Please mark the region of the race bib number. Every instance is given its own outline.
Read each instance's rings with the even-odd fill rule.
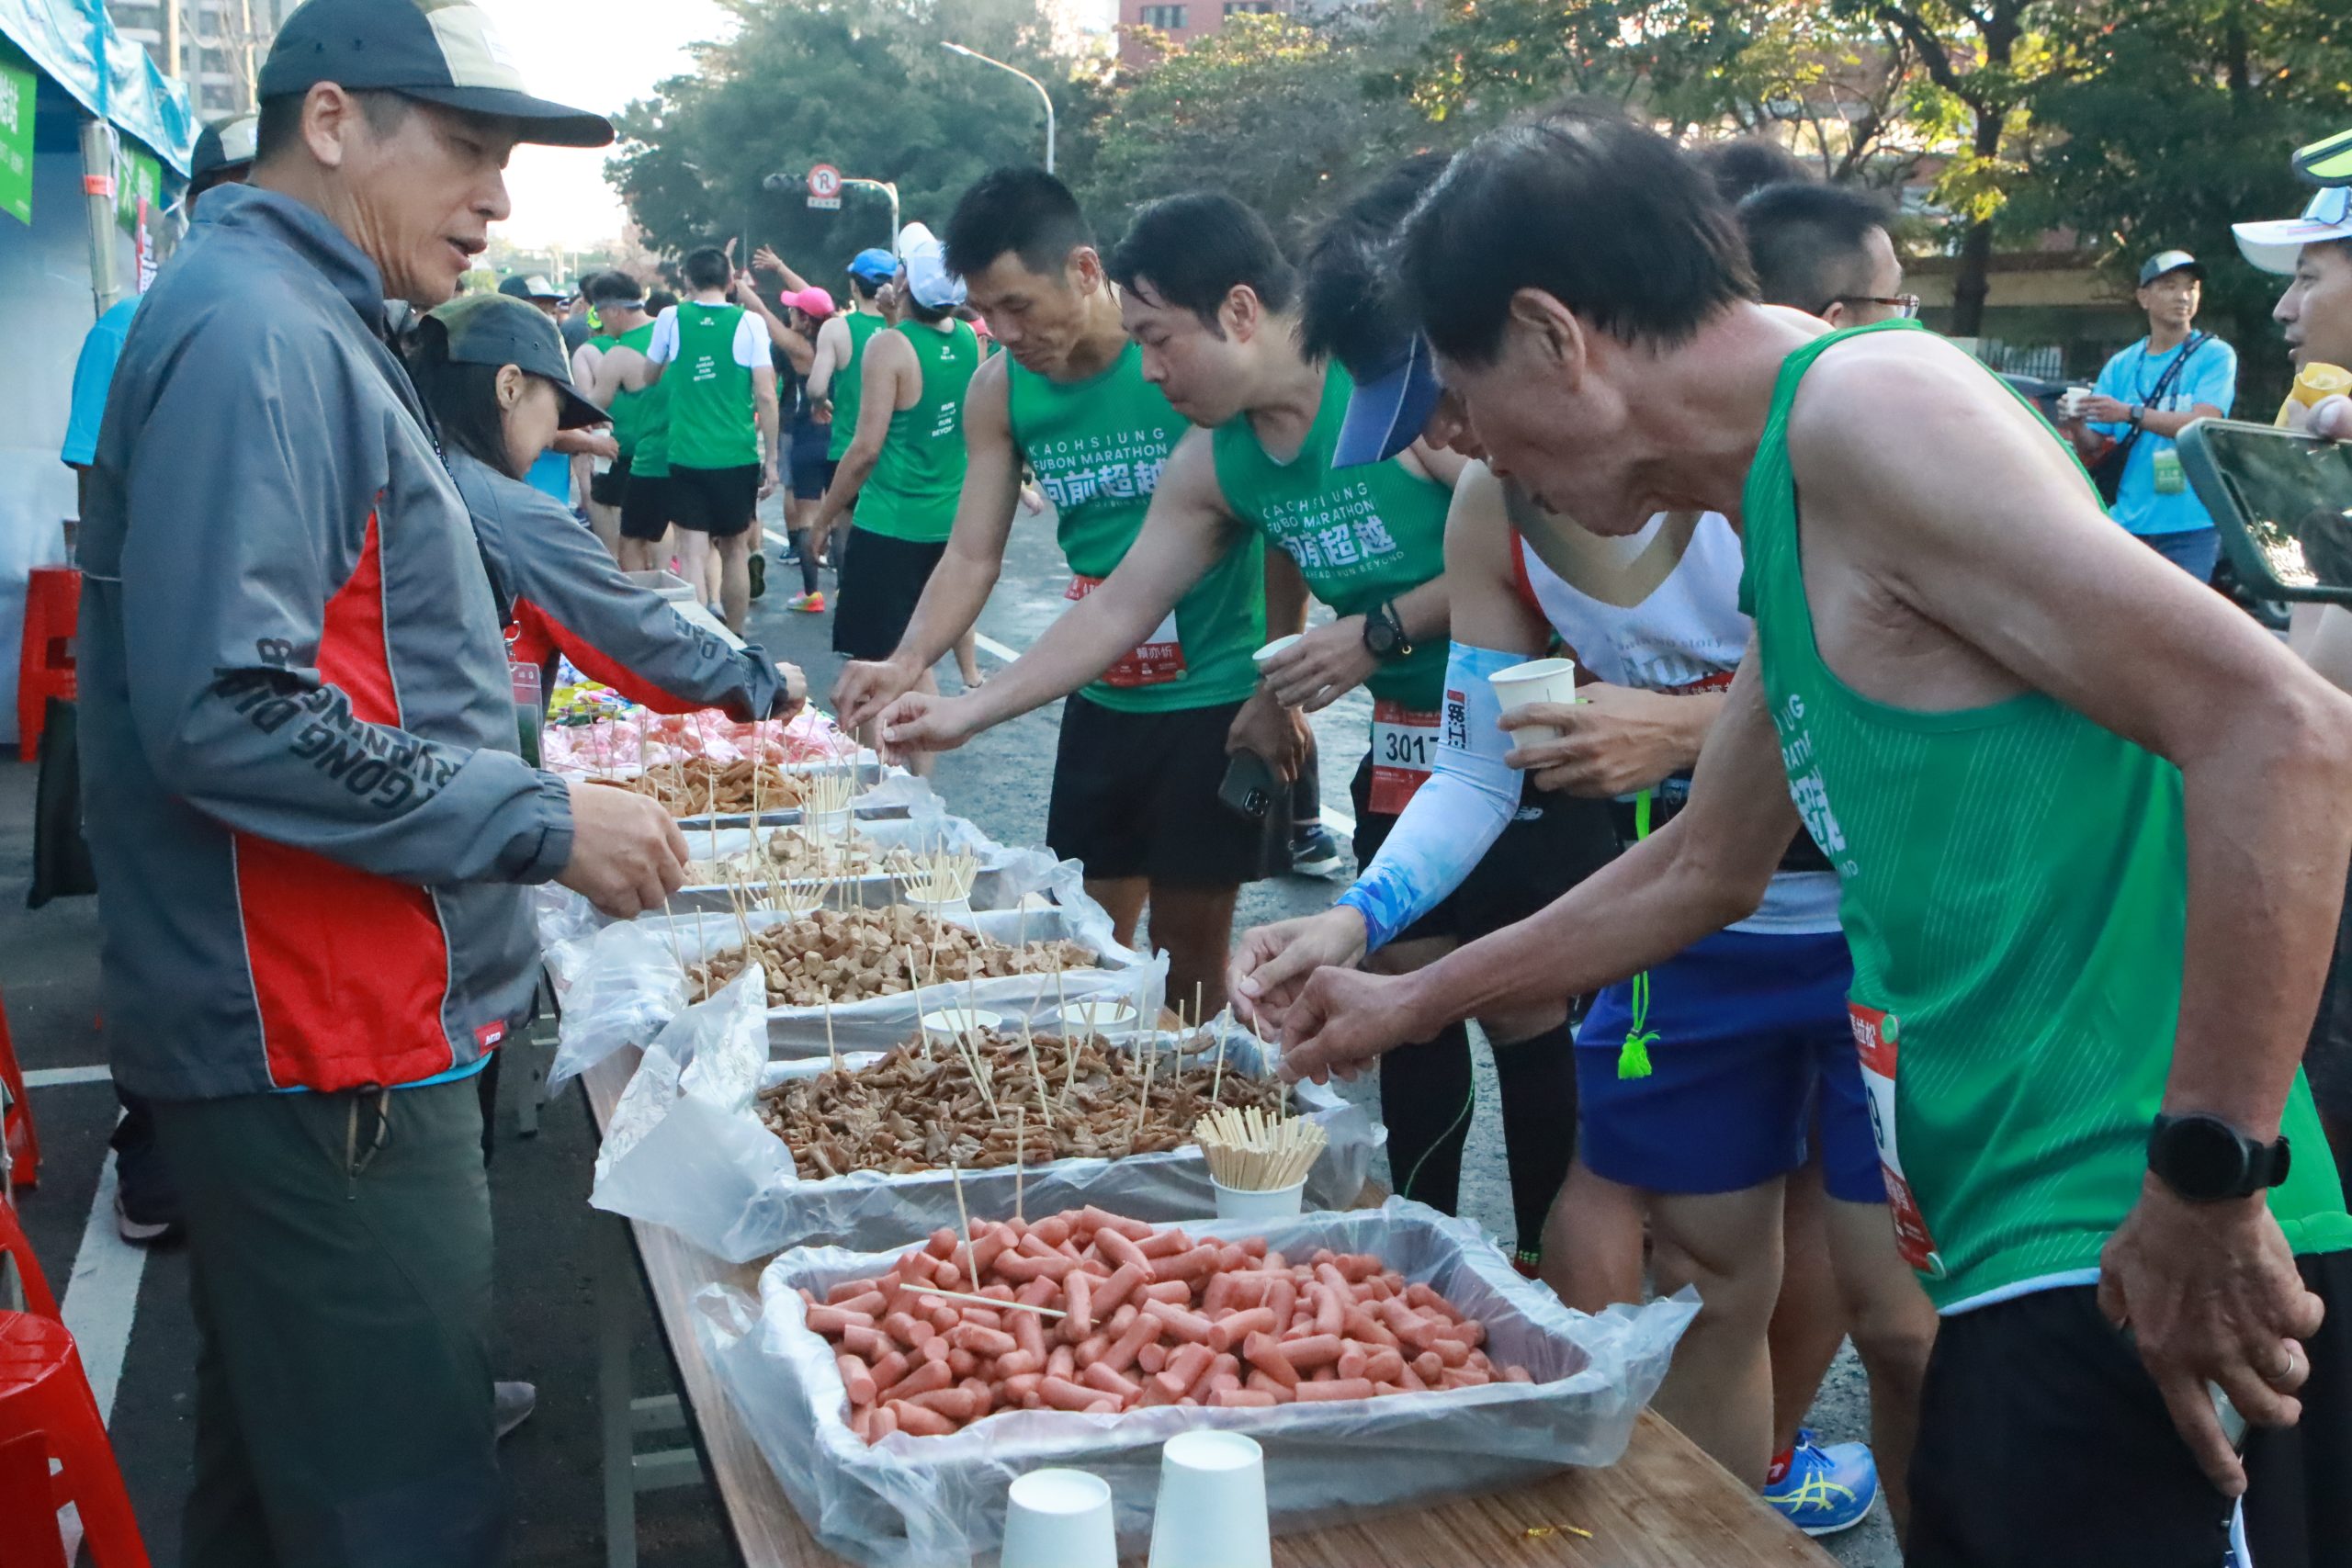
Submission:
[[[1187,672],[1175,615],[1173,610],[1144,641],[1109,668],[1101,679],[1104,684],[1114,688],[1127,689],[1157,685],[1179,680]],[[1074,576],[1064,597],[1072,604],[1086,597],[1104,580],[1081,575]]]
[[[1441,738],[1439,712],[1412,710],[1395,701],[1383,699],[1374,703],[1369,810],[1378,816],[1394,816],[1401,813],[1432,770]]]
[[[1902,1168],[1897,1135],[1896,1090],[1900,1025],[1896,1018],[1849,999],[1849,1017],[1870,1104],[1871,1123],[1901,1256],[1912,1268],[1932,1279],[1941,1279],[1946,1269],[1919,1205]]]

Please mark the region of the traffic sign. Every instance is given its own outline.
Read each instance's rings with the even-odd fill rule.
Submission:
[[[839,210],[842,206],[841,193],[842,182],[839,169],[828,164],[820,163],[812,166],[808,176],[808,205],[811,209],[827,210]]]

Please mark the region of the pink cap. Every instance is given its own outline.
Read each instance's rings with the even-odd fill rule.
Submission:
[[[835,313],[837,307],[830,294],[821,288],[812,286],[795,293],[788,293],[783,296],[783,302],[787,306],[798,309],[814,319],[822,320]]]

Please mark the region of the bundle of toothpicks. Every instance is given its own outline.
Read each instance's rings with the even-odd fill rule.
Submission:
[[[1243,1191],[1278,1191],[1301,1182],[1329,1140],[1320,1124],[1296,1117],[1271,1117],[1258,1108],[1218,1107],[1199,1120],[1193,1131],[1215,1181],[1230,1190]]]

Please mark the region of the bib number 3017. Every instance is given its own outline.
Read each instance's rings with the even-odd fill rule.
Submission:
[[[1378,816],[1400,815],[1432,770],[1440,739],[1440,715],[1435,711],[1412,710],[1393,700],[1376,701],[1374,715],[1370,811]]]
[[[1917,1198],[1903,1170],[1897,1138],[1896,1090],[1900,1028],[1896,1017],[1849,999],[1849,1017],[1870,1104],[1871,1122],[1901,1255],[1908,1265],[1931,1279],[1940,1279],[1946,1270]]]

